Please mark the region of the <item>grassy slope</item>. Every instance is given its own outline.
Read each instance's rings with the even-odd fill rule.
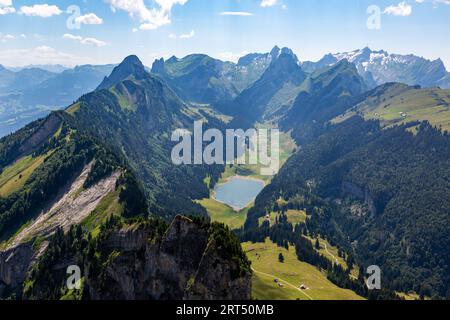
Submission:
[[[249,258],[252,262],[252,266],[254,270],[253,287],[253,298],[257,299],[280,300],[278,299],[291,300],[299,299],[304,300],[350,300],[363,299],[351,291],[339,288],[328,280],[326,275],[313,266],[298,260],[293,246],[289,251],[284,248],[280,248],[267,239],[266,243],[244,243],[243,247]],[[282,253],[285,259],[284,264],[278,261],[278,253]],[[280,279],[284,286],[281,289],[274,281],[275,278]],[[309,289],[303,290],[295,289],[303,284]]]
[[[23,157],[10,166],[4,169],[0,176],[0,197],[6,197],[15,192],[21,189],[24,185],[33,172],[44,162],[46,156],[43,155],[38,157],[34,158],[30,156]]]
[[[346,261],[341,257],[339,257],[338,250],[338,248],[334,246],[330,245],[330,243],[326,240],[320,237],[319,236],[320,249],[316,250],[318,252],[328,259],[333,263],[337,263],[345,269],[349,268],[348,267]],[[352,270],[351,273],[352,277],[357,278],[359,273],[359,268],[355,265]],[[314,246],[316,239],[311,239],[313,238],[306,237],[307,239],[311,241]]]
[[[28,221],[28,222],[22,225],[14,234],[10,235],[2,235],[0,238],[0,250],[5,250],[12,242],[16,237],[18,235],[26,228],[30,225],[31,221]]]
[[[417,293],[413,292],[405,293],[401,292],[397,292],[397,295],[407,301],[409,301],[420,300],[420,296]],[[424,297],[424,300],[430,300],[432,299],[428,297]]]
[[[443,130],[450,130],[450,90],[430,89],[408,89],[397,95],[389,94],[390,91],[383,95],[374,99],[369,99],[359,105],[357,111],[350,111],[342,116],[334,119],[333,122],[340,122],[357,113],[362,114],[365,119],[380,119],[384,126],[389,126],[422,120],[426,120],[436,127],[442,127]]]
[[[100,225],[104,223],[112,216],[121,216],[123,212],[123,206],[119,202],[119,191],[113,191],[106,195],[100,202],[95,209],[81,224],[83,228],[91,232],[93,237],[97,236],[100,231]]]
[[[245,222],[249,208],[244,209],[239,212],[235,211],[230,207],[213,199],[202,199],[204,200],[198,201],[207,211],[213,222],[219,222],[223,223],[227,225],[232,229],[237,229],[243,226]]]
[[[307,217],[306,213],[304,211],[296,210],[288,210],[286,213],[287,218],[290,223],[294,225],[301,223],[303,223],[306,221]],[[275,220],[278,215],[280,214],[273,212],[270,215],[270,224],[271,226],[275,224]],[[260,219],[259,217],[259,225],[261,225],[265,221],[265,217],[261,217]]]
[[[77,102],[79,103],[76,103],[72,105],[66,109],[66,112],[72,115],[73,115],[80,109],[81,105],[81,103]]]

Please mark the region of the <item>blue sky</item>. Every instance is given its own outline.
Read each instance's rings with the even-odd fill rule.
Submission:
[[[291,47],[302,60],[317,60],[326,53],[349,51],[367,46],[373,49],[384,49],[391,53],[414,54],[431,59],[441,58],[450,71],[450,0],[250,0],[43,0],[0,0],[0,64],[11,66],[51,63],[70,65],[89,63],[101,64],[120,62],[127,54],[137,54],[148,66],[158,57],[182,56],[192,53],[205,53],[218,58],[232,60],[246,53],[255,52],[267,52],[275,45]],[[375,4],[379,10],[380,28],[372,29],[367,28],[367,21],[371,16],[366,9]],[[79,13],[67,13],[69,5],[79,9]]]

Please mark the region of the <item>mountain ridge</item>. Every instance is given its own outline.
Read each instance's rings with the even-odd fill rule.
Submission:
[[[282,109],[288,107],[289,101],[293,99],[297,89],[307,77],[299,65],[297,58],[290,49],[285,48],[281,49],[275,47],[271,53],[271,62],[260,78],[248,88],[243,91],[225,110],[241,118],[245,118],[247,122],[258,120],[261,118],[267,117],[278,112]],[[289,91],[287,97],[284,93]]]
[[[144,66],[137,56],[133,55],[130,55],[123,60],[119,65],[115,67],[110,75],[103,80],[101,84],[97,88],[97,90],[106,89],[112,87],[118,83],[124,80],[130,76],[134,76],[138,80],[144,77],[147,73]]]
[[[432,61],[412,54],[405,55],[395,54],[390,54],[385,50],[374,51],[367,47],[349,52],[333,54],[326,54],[323,58],[316,62],[303,62],[302,64],[306,70],[312,72],[318,69],[334,64],[343,59],[346,59],[351,62],[355,63],[361,75],[367,80],[374,80],[368,82],[373,86],[379,85],[388,82],[401,82],[410,85],[420,85],[426,87],[442,86],[445,88],[450,88],[450,83],[446,80],[449,74],[440,58]]]
[[[20,80],[21,86],[15,86],[16,90],[21,87],[24,89],[0,95],[0,137],[13,132],[34,120],[44,117],[49,114],[52,110],[61,109],[70,104],[82,95],[95,89],[106,75],[109,75],[114,66],[110,65],[95,66],[91,65],[82,65],[74,68],[65,70],[60,73],[51,73],[37,69],[24,69],[16,73],[12,73],[11,77],[15,77],[19,74],[25,74],[27,81]],[[33,79],[37,80],[32,85],[28,85],[26,88],[22,87]],[[35,76],[28,76],[32,70]],[[41,74],[51,75],[44,78]]]

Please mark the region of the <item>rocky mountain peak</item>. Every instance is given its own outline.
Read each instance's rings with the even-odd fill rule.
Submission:
[[[144,66],[137,56],[133,55],[130,55],[123,60],[113,71],[110,76],[105,78],[98,88],[99,89],[106,89],[111,87],[131,76],[133,76],[139,79],[144,78],[148,74],[146,71]]]
[[[270,54],[273,59],[275,59],[279,56],[280,52],[280,48],[277,46],[276,46],[271,50]]]
[[[271,50],[270,54],[269,54],[272,60],[273,63],[275,61],[283,55],[287,56],[290,56],[298,63],[299,60],[295,54],[292,49],[285,47],[284,46],[281,50],[278,46],[276,46]]]
[[[160,58],[162,59],[156,59],[153,63],[152,67],[151,72],[157,74],[163,74],[165,70],[165,63],[164,58]]]
[[[174,55],[175,56],[173,56],[167,60],[167,63],[173,63],[178,62],[179,59]]]

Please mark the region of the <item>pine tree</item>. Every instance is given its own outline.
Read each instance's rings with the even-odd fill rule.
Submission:
[[[315,246],[315,247],[318,251],[320,248],[320,244],[319,239],[316,239]]]

